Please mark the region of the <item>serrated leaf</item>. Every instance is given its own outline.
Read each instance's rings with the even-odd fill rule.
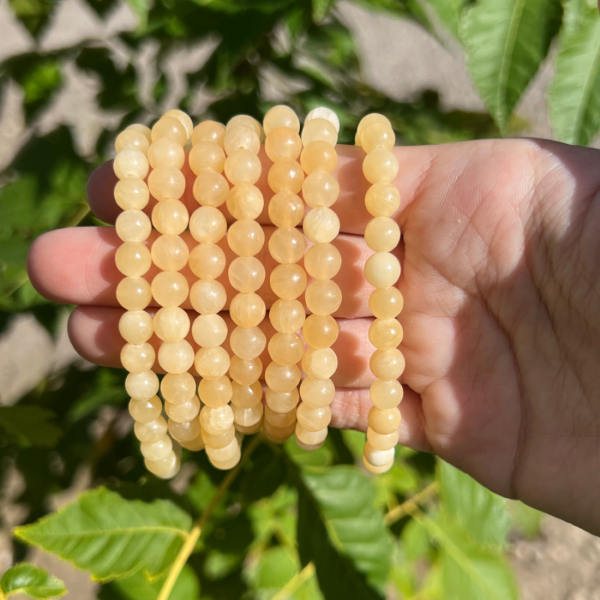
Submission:
[[[505,131],[510,117],[521,96],[546,56],[551,42],[559,28],[562,8],[559,0],[483,0],[466,12],[461,22],[460,33],[467,51],[469,73],[484,102],[500,128]]]
[[[23,405],[17,405],[8,407],[0,407],[0,426],[9,437],[22,447],[30,446],[46,448],[54,447],[62,435],[62,430],[51,422],[55,415],[52,411],[39,406]]]
[[[119,495],[104,488],[99,488],[83,494],[74,502],[33,524],[15,529],[16,536],[28,543],[42,548],[90,572],[95,579],[104,580],[131,575],[143,568],[152,578],[161,575],[174,560],[191,527],[191,517],[170,501],[156,500],[151,503],[125,500]]]
[[[164,583],[164,578],[151,583],[146,576],[140,571],[134,575],[124,578],[118,579],[111,584],[120,598],[124,600],[156,600]],[[198,579],[191,567],[186,565],[182,570],[174,586],[170,597],[175,600],[198,600],[200,597],[200,588]]]
[[[552,124],[558,139],[569,144],[587,145],[600,127],[600,16],[597,10],[589,10],[586,5],[581,11],[578,19],[572,18],[573,24],[562,32],[556,62],[555,76],[548,92],[548,99]]]
[[[51,599],[63,596],[67,591],[64,582],[48,573],[44,570],[32,564],[26,563],[21,563],[9,569],[4,573],[0,582],[0,589],[6,598],[14,594],[25,594],[37,600]]]

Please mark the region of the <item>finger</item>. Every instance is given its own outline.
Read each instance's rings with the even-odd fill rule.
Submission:
[[[90,227],[86,228],[72,228],[50,232],[37,239],[30,252],[28,266],[32,283],[41,294],[52,301],[80,305],[118,306],[116,295],[117,284],[124,278],[115,267],[115,254],[120,242],[113,227]],[[339,285],[342,292],[342,305],[334,316],[342,318],[352,318],[369,315],[368,298],[372,288],[365,282],[363,271],[365,261],[370,253],[362,237],[341,234],[334,242],[342,256],[342,268],[334,280]],[[265,266],[266,273],[265,282],[258,292],[269,307],[277,299],[271,290],[269,280],[270,273],[277,264],[271,257],[268,250],[268,240],[274,229],[268,225],[265,229],[266,239],[262,252],[258,256]],[[226,268],[219,280],[226,288],[230,299],[237,293],[230,287]],[[228,265],[235,258],[225,239],[220,243],[226,254]],[[182,271],[191,284],[197,280],[187,265]],[[190,247],[195,247],[196,243],[187,232],[183,237]],[[153,267],[144,277],[150,282],[158,270]],[[154,232],[149,244],[159,233]],[[191,308],[189,301],[184,307]]]

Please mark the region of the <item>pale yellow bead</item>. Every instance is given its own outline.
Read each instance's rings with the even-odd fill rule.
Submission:
[[[297,441],[302,443],[306,446],[313,447],[322,445],[326,438],[328,433],[328,428],[324,427],[323,429],[315,431],[307,431],[299,422],[296,426],[295,431]]]
[[[279,127],[272,130],[265,140],[265,150],[267,155],[271,161],[275,162],[286,159],[296,160],[300,154],[302,146],[302,142],[298,133],[288,127]]]
[[[128,406],[129,412],[134,420],[141,423],[147,423],[155,420],[162,414],[162,402],[158,396],[155,396],[149,399],[131,399]]]
[[[156,374],[152,371],[148,371],[140,374],[134,374],[130,373],[125,380],[125,386],[127,394],[132,398],[139,399],[149,399],[155,396],[159,389],[159,380]]]
[[[178,440],[181,446],[191,451],[196,452],[201,450],[205,448],[205,444],[203,439],[201,435],[200,435],[195,438],[189,441],[183,442]]]
[[[232,395],[231,400],[232,404],[241,408],[250,408],[261,403],[262,397],[262,386],[260,382],[256,381],[251,384],[243,385],[233,380],[232,385]]]
[[[400,230],[398,225],[395,221],[388,217],[376,217],[367,224],[364,235],[364,238],[369,248],[376,252],[389,252],[397,246],[400,240]]]
[[[200,347],[211,348],[221,346],[227,337],[228,329],[224,320],[219,314],[209,314],[207,315],[199,315],[194,321],[192,329],[192,335],[194,340]]]
[[[184,112],[178,109],[171,109],[164,113],[161,118],[169,117],[176,118],[184,127],[188,140],[191,136],[193,131],[193,123],[191,117]]]
[[[327,142],[320,140],[312,142],[304,147],[301,154],[300,162],[304,171],[307,175],[317,171],[324,171],[330,173],[334,171],[337,165],[337,154],[334,147]]]
[[[176,475],[180,468],[180,459],[173,451],[166,460],[158,461],[152,461],[145,459],[145,465],[148,471],[152,473],[156,476],[162,479],[170,479]]]
[[[197,242],[214,244],[221,240],[225,236],[227,228],[226,220],[222,212],[216,208],[211,206],[202,206],[194,211],[190,217],[189,226],[191,235]]]
[[[339,328],[334,318],[330,316],[313,315],[307,317],[302,329],[304,341],[312,348],[321,349],[331,347],[338,337],[339,332]]]
[[[169,138],[161,138],[151,144],[148,151],[148,159],[150,166],[154,169],[161,167],[172,167],[178,169],[183,167],[185,160],[185,153],[181,145]]]
[[[228,272],[229,281],[233,288],[239,292],[244,293],[251,293],[256,291],[263,285],[265,278],[265,268],[261,261],[254,257],[238,257],[232,261],[229,267]]]
[[[377,319],[372,322],[369,328],[369,339],[375,348],[386,350],[395,348],[401,343],[403,336],[403,330],[401,324],[395,319],[391,318],[389,319]]]
[[[226,259],[224,251],[220,247],[215,244],[206,243],[202,243],[193,248],[189,256],[189,265],[193,274],[202,279],[215,279],[223,273],[226,265]]]
[[[273,411],[281,413],[287,413],[295,408],[299,401],[299,393],[297,387],[288,392],[282,393],[277,393],[268,388],[265,394],[266,401],[268,405]]]
[[[200,398],[205,405],[215,408],[217,408],[226,404],[231,400],[233,393],[232,383],[226,375],[213,380],[202,379],[199,385],[198,392]]]
[[[238,440],[234,437],[231,442],[226,446],[222,448],[212,448],[208,445],[206,445],[205,450],[211,462],[215,462],[219,465],[226,463],[236,457],[240,454],[240,450]]]
[[[237,126],[245,126],[250,128],[254,130],[262,141],[263,137],[263,129],[260,123],[254,118],[248,115],[241,114],[233,117],[227,122],[226,130],[229,130]]]
[[[306,146],[315,141],[322,141],[327,143],[333,147],[337,144],[338,132],[333,124],[325,118],[316,118],[305,123],[302,133],[302,142],[304,146]]]
[[[225,201],[229,192],[229,184],[224,176],[220,173],[208,169],[203,171],[196,177],[193,187],[193,196],[200,205],[205,206],[220,207]]]
[[[117,249],[115,257],[115,263],[118,269],[123,275],[131,277],[139,277],[143,275],[151,268],[152,261],[149,249],[143,243],[137,242],[125,242]]]
[[[124,210],[142,210],[149,203],[149,193],[147,185],[142,179],[132,177],[128,177],[117,182],[114,191],[115,200],[118,206]]]
[[[181,340],[173,343],[164,343],[159,347],[158,356],[158,361],[161,367],[168,373],[180,374],[189,370],[194,363],[194,351],[190,343],[185,340]]]
[[[382,434],[389,434],[398,430],[401,422],[401,416],[400,412],[397,408],[381,409],[374,406],[369,412],[368,419],[369,427],[373,429],[376,432]]]
[[[223,347],[216,347],[212,348],[201,348],[196,354],[195,362],[194,363],[197,371],[201,377],[214,380],[226,374],[229,368],[230,362],[230,358],[228,353]]]
[[[308,275],[318,280],[324,280],[331,279],[337,275],[341,267],[341,255],[338,249],[330,243],[324,243],[322,244],[316,244],[309,248],[306,253],[304,259],[304,266]]]
[[[141,344],[125,344],[122,349],[120,354],[120,358],[123,368],[132,373],[139,374],[151,370],[154,364],[156,356],[153,346],[146,342]]]
[[[300,395],[303,402],[310,406],[318,408],[329,406],[333,400],[335,393],[335,386],[331,379],[316,379],[309,376],[304,379],[300,386]]]
[[[223,309],[227,300],[227,295],[224,286],[219,282],[215,280],[201,280],[194,283],[190,290],[190,301],[195,311],[202,315],[218,313]]]
[[[187,209],[181,201],[173,199],[166,199],[156,204],[152,212],[152,221],[154,228],[162,234],[173,235],[179,235],[188,228],[189,217]]]
[[[289,264],[298,262],[304,255],[306,246],[305,239],[302,233],[295,228],[291,227],[282,227],[275,230],[271,236],[268,245],[270,254],[278,263]]]
[[[135,344],[140,344],[149,340],[153,333],[153,324],[152,317],[144,310],[125,311],[119,321],[119,331],[121,335],[127,342]]]
[[[337,180],[328,172],[317,170],[306,177],[303,184],[302,191],[304,200],[309,207],[330,207],[337,201],[340,189]]]
[[[338,133],[340,129],[340,124],[339,119],[336,113],[331,109],[322,105],[311,110],[306,116],[304,122],[305,126],[312,120],[321,118],[329,121],[334,127]]]
[[[218,460],[213,456],[211,457],[209,456],[211,463],[216,469],[223,470],[228,470],[232,469],[239,463],[241,456],[241,451],[238,446],[237,453],[233,455],[230,459],[221,461],[222,460]]]
[[[193,421],[198,415],[200,411],[200,402],[197,396],[193,396],[192,398],[183,403],[173,404],[169,402],[165,402],[165,411],[170,420],[181,423]]]
[[[377,467],[382,467],[393,461],[395,451],[393,447],[387,450],[379,450],[375,448],[368,442],[366,442],[363,452],[364,459],[371,465]]]
[[[175,421],[169,420],[168,425],[168,431],[173,438],[181,443],[187,443],[198,438],[201,434],[201,427],[198,419],[191,420],[193,421],[183,423],[179,423]]]
[[[115,225],[118,237],[124,242],[144,242],[150,235],[152,228],[151,222],[148,216],[140,210],[126,210],[117,217]]]
[[[135,311],[142,310],[147,307],[150,303],[152,296],[150,285],[146,280],[141,277],[126,277],[117,285],[116,296],[119,303],[122,307],[130,311]]]
[[[235,438],[235,427],[232,426],[226,430],[220,433],[216,434],[211,434],[206,431],[202,430],[202,436],[206,447],[213,449],[223,448],[229,445]]]
[[[375,289],[371,294],[369,300],[369,307],[372,313],[375,317],[383,319],[394,318],[400,313],[403,307],[403,299],[402,295],[398,289],[394,287]]]
[[[282,413],[274,411],[267,405],[264,408],[264,415],[265,421],[269,422],[273,426],[279,428],[285,428],[291,425],[296,423],[296,410],[294,409],[286,413]]]
[[[231,318],[236,325],[246,328],[254,327],[260,324],[264,319],[266,312],[266,307],[263,299],[258,294],[252,293],[240,293],[235,295],[230,304],[229,311]]]
[[[256,155],[249,151],[244,149],[240,149],[235,151],[227,157],[224,167],[226,176],[231,184],[236,185],[243,183],[247,183],[254,184],[259,179],[261,172],[261,165],[260,160]]]
[[[155,420],[145,423],[136,422],[134,425],[134,433],[138,440],[145,443],[153,443],[163,438],[167,432],[167,424],[165,420],[161,415]]]
[[[374,254],[368,258],[365,264],[364,271],[365,279],[376,288],[387,288],[394,285],[399,279],[401,271],[399,260],[391,254],[386,252],[382,252]]]
[[[301,198],[296,194],[288,190],[283,190],[272,197],[269,203],[268,210],[269,217],[273,224],[278,227],[294,227],[298,225],[304,217],[305,209]]]
[[[302,368],[306,375],[311,378],[324,380],[329,378],[337,371],[338,361],[335,351],[330,348],[319,349],[309,348],[304,353],[302,360]]]
[[[301,190],[304,179],[304,173],[301,166],[296,160],[288,159],[284,159],[274,163],[269,170],[268,177],[268,182],[269,186],[274,193],[279,193],[285,190],[296,194]]]
[[[296,365],[286,366],[279,365],[274,362],[269,364],[265,370],[265,380],[270,389],[277,393],[286,393],[297,387],[300,381],[301,373],[299,369]]]
[[[151,136],[152,142],[165,137],[173,140],[183,147],[187,143],[187,135],[185,127],[179,119],[169,116],[164,116],[156,122],[151,131]]]
[[[388,118],[381,114],[377,113],[371,113],[362,118],[358,125],[355,138],[355,142],[357,146],[361,146],[361,141],[362,133],[369,125],[373,123],[378,122],[382,123],[391,129],[391,124]]]
[[[370,396],[371,400],[375,406],[381,409],[396,408],[403,398],[403,388],[398,380],[382,380],[378,379],[370,385]]]
[[[248,360],[242,359],[234,355],[231,359],[229,374],[232,380],[242,386],[250,386],[257,383],[262,373],[263,366],[260,358],[256,358]]]
[[[339,233],[340,229],[340,222],[338,216],[332,209],[325,207],[314,208],[307,213],[304,219],[303,226],[304,233],[308,239],[314,243],[329,243],[335,239]]]
[[[276,105],[269,110],[265,115],[263,122],[264,131],[266,136],[269,136],[272,131],[277,128],[284,127],[292,129],[297,134],[300,130],[300,122],[295,112],[290,108],[284,105]]]
[[[368,182],[373,183],[388,183],[394,180],[398,173],[399,167],[398,161],[394,153],[390,150],[383,148],[377,148],[367,155],[363,162],[363,173]]]
[[[130,148],[138,150],[145,154],[148,152],[149,144],[147,137],[143,133],[130,129],[126,129],[117,136],[115,143],[116,152],[118,153],[126,148]]]
[[[263,406],[261,402],[252,407],[245,408],[234,405],[232,405],[234,416],[234,423],[243,427],[250,427],[261,421],[263,414]]]
[[[181,374],[166,374],[163,378],[161,384],[161,392],[166,401],[176,404],[184,403],[193,397],[196,393],[196,383],[193,376],[190,373],[186,372]]]
[[[161,235],[153,243],[151,249],[152,260],[157,267],[164,271],[180,271],[188,263],[189,251],[188,246],[182,238],[176,235]]]
[[[282,444],[286,442],[294,432],[295,428],[295,424],[292,424],[287,427],[283,428],[279,428],[274,426],[265,420],[263,426],[266,437],[273,443]]]
[[[210,121],[205,121],[196,126],[192,133],[191,140],[193,145],[203,142],[214,142],[222,147],[226,130],[224,125],[214,121]]]
[[[275,267],[271,273],[270,280],[271,290],[280,298],[286,300],[292,300],[297,298],[305,291],[307,279],[306,273],[302,267],[296,264],[282,264]]]
[[[260,139],[255,130],[243,125],[238,125],[227,130],[225,136],[223,146],[227,155],[231,155],[235,150],[244,149],[249,151],[254,154],[258,154],[260,147]]]
[[[291,300],[277,300],[272,306],[269,312],[270,321],[276,331],[283,333],[293,333],[301,329],[305,321],[306,316],[304,308],[298,300],[293,299]]]
[[[224,150],[217,144],[209,142],[198,142],[191,150],[188,157],[189,166],[194,174],[198,175],[204,170],[208,169],[222,174],[226,159]]]
[[[395,135],[391,127],[381,122],[374,122],[364,128],[361,134],[361,145],[365,152],[369,153],[378,148],[392,149],[395,143]]]
[[[165,307],[171,307],[180,306],[186,300],[189,293],[189,286],[186,278],[181,273],[175,272],[160,272],[153,278],[151,286],[152,295],[158,305]]]
[[[190,319],[186,311],[177,306],[170,306],[159,309],[154,317],[154,329],[157,337],[164,342],[173,343],[185,339],[190,329]]]
[[[218,408],[213,408],[206,406],[203,407],[200,413],[200,424],[203,430],[212,435],[218,435],[228,430],[232,427],[234,422],[233,411],[230,405],[225,405]]]
[[[230,346],[233,353],[240,358],[247,360],[251,360],[260,356],[266,347],[266,337],[263,331],[258,327],[245,328],[241,327],[237,327],[231,332],[230,339]]]
[[[328,406],[322,407],[313,407],[303,402],[298,406],[297,413],[297,419],[302,428],[308,431],[315,432],[319,431],[328,426],[331,420],[331,410]]]
[[[295,333],[276,333],[270,339],[268,345],[268,351],[272,360],[279,365],[288,366],[294,365],[301,361],[304,353],[304,344],[300,336]]]
[[[395,348],[387,350],[376,350],[372,355],[370,361],[370,368],[373,374],[379,379],[383,379],[387,380],[396,379],[403,373],[405,366],[405,360],[400,350]]]
[[[364,455],[362,458],[363,464],[366,470],[374,474],[381,474],[386,472],[390,470],[394,463],[393,459],[384,466],[375,466],[370,464]]]
[[[375,183],[368,190],[365,197],[365,205],[369,213],[375,217],[392,217],[399,209],[401,201],[400,195],[397,189],[393,184],[387,183]]]
[[[320,315],[327,315],[335,313],[339,309],[342,299],[342,294],[338,285],[334,282],[330,280],[314,280],[307,288],[305,294],[305,301],[308,308],[313,314]]]
[[[247,219],[243,219],[232,224],[227,233],[227,238],[228,244],[231,249],[236,255],[244,257],[254,256],[259,253],[264,244],[265,236],[264,231],[260,224],[253,220]]]
[[[228,212],[237,220],[248,219],[256,219],[261,213],[264,207],[264,199],[262,193],[255,185],[244,183],[235,186],[229,191],[226,199]]]
[[[118,153],[115,158],[113,164],[114,171],[119,180],[129,177],[133,177],[143,179],[147,176],[149,169],[149,165],[148,160],[145,154],[139,150],[132,148],[126,148]]]
[[[150,128],[145,125],[141,124],[133,124],[128,126],[126,129],[129,130],[133,130],[141,133],[145,136],[149,143],[151,143],[151,132]]]
[[[148,443],[141,443],[140,450],[143,456],[150,461],[160,461],[164,460],[170,456],[173,450],[173,445],[171,439],[167,434],[162,439],[150,444]]]

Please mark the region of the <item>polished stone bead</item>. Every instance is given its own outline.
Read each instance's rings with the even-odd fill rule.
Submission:
[[[227,460],[218,460],[213,456],[209,456],[211,463],[216,469],[223,470],[229,470],[234,468],[239,462],[241,458],[241,452],[238,445],[238,449],[237,453]]]
[[[196,438],[189,441],[185,441],[185,442],[178,440],[181,446],[191,451],[197,452],[205,448],[205,444],[203,439],[201,435],[198,435]]]
[[[297,298],[305,291],[307,279],[306,273],[302,267],[296,264],[282,264],[275,267],[271,273],[270,280],[271,290],[280,298],[286,300],[292,300]]]
[[[395,348],[387,350],[375,350],[370,359],[370,367],[373,374],[379,379],[389,380],[398,378],[403,373],[405,366],[405,361],[401,351]]]
[[[139,374],[151,370],[154,364],[156,356],[153,346],[146,342],[141,344],[125,344],[122,349],[120,354],[120,358],[123,368],[132,373]]]
[[[161,393],[166,400],[174,404],[181,404],[191,399],[196,393],[196,383],[194,378],[189,372],[178,374],[166,374],[163,378],[161,384]]]
[[[143,243],[137,242],[125,242],[117,249],[115,257],[115,263],[118,269],[123,275],[131,277],[139,277],[145,274],[150,269],[152,262],[150,251]]]
[[[160,235],[153,243],[151,249],[152,260],[157,267],[164,271],[179,271],[185,267],[188,261],[189,254],[189,250],[187,245],[181,237],[174,235]]]
[[[138,150],[145,154],[147,153],[150,145],[146,136],[141,132],[130,129],[126,129],[117,136],[115,143],[115,151],[118,153],[127,148]]]
[[[160,167],[153,170],[148,177],[148,186],[151,195],[159,201],[170,199],[178,199],[182,197],[185,190],[186,182],[184,175],[179,169],[172,167]]]
[[[260,160],[256,155],[249,151],[244,149],[237,150],[227,157],[224,167],[226,176],[230,183],[237,185],[243,183],[254,184],[259,179],[261,172],[261,165]]]
[[[140,374],[135,374],[131,373],[126,377],[125,384],[126,392],[131,398],[138,399],[149,399],[153,397],[158,393],[159,387],[159,380],[156,374],[152,371],[148,371]]]
[[[305,146],[301,152],[300,162],[305,173],[308,175],[316,171],[324,171],[330,173],[334,171],[337,165],[337,154],[334,147],[327,142],[320,140],[316,140]]]
[[[384,252],[374,254],[368,258],[365,264],[364,271],[365,277],[368,282],[376,288],[387,288],[393,286],[399,279],[401,271],[401,267],[398,259],[390,253]]]
[[[253,359],[247,360],[242,359],[234,355],[231,359],[229,374],[232,380],[242,386],[250,386],[257,383],[262,373],[263,367],[261,359],[257,357]]]
[[[173,343],[185,339],[190,329],[190,319],[186,311],[177,306],[170,306],[159,309],[154,317],[154,329],[158,338],[167,343]]]
[[[142,423],[147,423],[155,420],[162,414],[162,402],[158,396],[155,396],[149,399],[131,399],[128,406],[129,412],[132,418],[136,421]]]
[[[240,450],[239,443],[235,437],[228,445],[222,448],[211,448],[210,446],[206,445],[205,449],[206,453],[214,466],[226,464],[235,459],[239,460],[240,456]]]
[[[145,443],[153,443],[162,439],[167,432],[167,424],[165,420],[161,415],[155,420],[146,423],[136,422],[134,425],[134,433],[138,440]]]
[[[371,324],[369,328],[369,339],[375,348],[385,350],[396,348],[401,343],[403,336],[403,330],[400,323],[395,319],[376,319]]]
[[[340,222],[338,216],[332,209],[325,207],[314,208],[307,213],[304,219],[303,226],[304,233],[308,239],[314,243],[329,243],[335,239],[339,233],[340,229]]]
[[[116,294],[117,299],[120,305],[126,309],[132,311],[144,310],[150,303],[152,296],[150,285],[146,280],[140,277],[127,277],[120,281],[117,287]]]
[[[173,451],[167,458],[161,461],[152,461],[148,459],[145,459],[145,465],[148,471],[152,473],[156,476],[162,479],[170,479],[176,475],[180,468],[180,459]]]
[[[280,299],[273,304],[269,312],[270,321],[275,330],[281,333],[293,333],[299,331],[305,322],[306,316],[304,308],[300,302],[294,299],[290,300],[284,300]]]
[[[228,192],[226,200],[227,209],[236,220],[249,219],[257,219],[264,207],[264,199],[261,191],[254,185],[248,183],[244,183],[235,186]]]
[[[300,386],[300,395],[304,403],[311,407],[321,408],[330,405],[333,400],[335,393],[335,386],[331,379],[318,379],[308,376],[302,382]]]
[[[315,141],[322,141],[327,143],[333,147],[337,144],[338,136],[338,131],[332,122],[323,118],[315,118],[305,123],[302,133],[302,142],[305,147]]]
[[[339,184],[333,175],[325,171],[317,170],[307,176],[303,183],[302,192],[304,200],[308,206],[315,208],[320,207],[330,207],[338,200],[340,188]]]
[[[373,429],[376,432],[382,434],[389,434],[398,430],[401,422],[401,417],[400,412],[397,408],[381,409],[374,406],[369,412],[368,419],[369,427]]]
[[[245,328],[241,327],[236,327],[231,333],[229,342],[232,352],[237,356],[245,360],[251,360],[260,356],[266,347],[266,337],[263,331],[258,327]]]
[[[169,402],[165,402],[165,411],[170,420],[181,423],[193,421],[198,415],[200,411],[200,402],[197,396],[194,396],[185,402],[177,404],[173,404]]]
[[[390,470],[394,463],[393,459],[386,464],[385,466],[379,466],[371,465],[363,454],[362,460],[364,467],[370,472],[374,474],[381,474],[386,472]]]
[[[302,329],[303,336],[304,340],[311,348],[322,349],[331,347],[338,337],[339,332],[339,328],[334,318],[330,316],[311,315],[307,317]]]
[[[268,206],[268,212],[271,222],[278,227],[296,227],[302,221],[305,211],[304,204],[298,195],[288,190],[284,190],[272,196]]]
[[[275,129],[284,127],[292,130],[296,133],[299,133],[300,129],[300,122],[295,112],[290,108],[284,105],[276,105],[267,112],[263,120],[263,124],[265,135],[268,137]]]
[[[222,212],[217,208],[210,206],[202,206],[194,211],[190,218],[189,226],[191,235],[197,242],[214,244],[221,240],[225,236],[227,229],[227,225],[226,220]]]
[[[199,175],[204,170],[211,170],[219,173],[223,172],[226,158],[224,150],[217,144],[209,142],[199,142],[193,146],[189,154],[188,160],[190,168],[195,175]]]
[[[196,178],[193,185],[193,196],[200,205],[205,206],[219,207],[225,202],[229,192],[229,184],[224,176],[220,173],[208,169],[201,172]]]
[[[361,146],[361,141],[362,133],[369,125],[373,123],[378,122],[382,123],[391,129],[391,124],[388,118],[381,114],[377,113],[371,113],[362,118],[358,125],[355,138],[355,142],[357,146]]]
[[[370,391],[370,397],[373,405],[381,409],[387,409],[397,407],[403,397],[403,388],[398,380],[385,380],[377,379],[371,384]]]
[[[297,423],[295,428],[296,440],[304,445],[304,449],[310,449],[308,450],[316,449],[322,445],[326,438],[328,433],[328,426],[316,431],[310,431],[306,429],[299,423]]]
[[[274,162],[287,159],[296,160],[301,153],[302,143],[299,134],[288,127],[279,127],[272,130],[265,140],[265,151],[270,160]]]
[[[402,311],[403,305],[403,298],[401,293],[396,287],[390,287],[386,288],[376,289],[371,293],[369,300],[369,307],[373,315],[377,318],[385,319],[394,318]]]
[[[234,323],[240,327],[249,328],[259,325],[264,319],[266,312],[266,307],[263,299],[257,293],[239,293],[235,295],[230,304],[229,310],[230,316]]]
[[[158,230],[161,234],[174,235],[179,235],[188,228],[189,216],[186,206],[181,201],[173,199],[166,199],[156,204],[152,212],[152,221],[154,228]]]
[[[232,385],[232,391],[231,404],[241,408],[251,408],[261,403],[262,397],[262,386],[259,380],[247,385],[243,385],[233,380]]]
[[[368,182],[373,183],[389,183],[393,181],[398,174],[399,168],[398,160],[392,151],[384,148],[378,148],[367,154],[363,162],[363,173]]]
[[[190,343],[185,340],[181,340],[173,343],[164,343],[160,345],[158,353],[158,361],[161,367],[168,373],[180,374],[189,370],[194,363],[194,351]]]
[[[224,448],[230,444],[235,438],[235,427],[233,426],[217,434],[211,434],[204,430],[202,430],[202,437],[205,443],[205,446],[212,449],[217,449]]]
[[[280,227],[274,231],[269,240],[268,246],[270,254],[277,262],[286,264],[295,263],[302,259],[305,252],[306,242],[303,234],[295,228],[291,227]]]
[[[313,407],[303,402],[298,406],[297,413],[297,419],[302,428],[308,431],[315,432],[319,431],[328,426],[331,420],[331,410],[328,406],[322,407]]]
[[[195,419],[191,421],[183,423],[181,423],[171,420],[168,421],[168,430],[171,436],[180,443],[188,443],[198,438],[201,434],[201,429],[199,419]]]
[[[189,263],[190,269],[195,276],[201,279],[216,279],[224,272],[226,264],[226,257],[224,251],[220,247],[215,244],[209,243],[201,243],[192,249],[189,256]]]
[[[181,122],[179,119],[171,116],[163,116],[160,120],[156,122],[151,131],[151,136],[152,142],[165,137],[173,140],[183,147],[186,143],[188,138],[185,126]]]
[[[297,387],[288,392],[282,393],[278,393],[271,389],[267,388],[265,395],[267,405],[274,411],[280,413],[287,413],[293,410],[298,405],[299,399],[299,393]]]
[[[119,332],[126,342],[136,344],[140,344],[146,342],[152,337],[153,331],[153,321],[151,315],[143,310],[125,311],[119,321]]]
[[[301,337],[295,333],[275,333],[268,342],[268,351],[272,360],[279,365],[288,366],[294,365],[301,361],[304,353],[304,344]]]
[[[374,122],[364,128],[361,134],[361,144],[365,152],[369,153],[378,148],[392,149],[395,143],[395,135],[391,127],[381,122]]]
[[[340,129],[340,124],[339,119],[336,113],[331,109],[327,107],[321,106],[322,107],[317,107],[311,110],[306,116],[304,123],[305,127],[312,119],[325,119],[332,123],[338,134]]]
[[[244,408],[236,405],[232,405],[234,416],[234,421],[236,426],[238,425],[242,427],[250,427],[260,422],[263,416],[263,406],[261,402],[252,407]]]
[[[263,424],[264,432],[268,440],[274,443],[281,444],[285,443],[293,434],[296,426],[292,424],[284,428],[279,428],[272,425],[272,424],[265,420]]]
[[[260,147],[260,139],[255,130],[244,125],[238,125],[227,130],[225,135],[223,147],[227,155],[231,155],[235,150],[244,149],[249,151],[254,154],[258,154]]]
[[[302,368],[307,377],[318,379],[328,379],[334,374],[337,369],[338,363],[337,355],[333,349],[329,348],[317,349],[309,348],[305,350],[302,360]]]
[[[268,182],[269,186],[273,192],[278,193],[286,190],[296,194],[301,190],[304,179],[304,173],[301,166],[296,160],[288,159],[284,159],[274,163],[269,170],[268,177]]]
[[[150,218],[143,212],[139,210],[126,210],[117,217],[115,225],[118,237],[124,242],[143,242],[147,240],[150,235],[152,228]]]
[[[149,201],[149,191],[146,183],[141,179],[133,177],[128,177],[117,182],[114,189],[114,195],[117,205],[124,210],[141,210],[146,207]]]
[[[365,460],[371,465],[378,467],[382,467],[393,461],[394,457],[395,449],[391,448],[386,450],[380,450],[375,448],[367,441],[364,447],[363,454]]]
[[[401,201],[400,195],[396,187],[390,183],[375,183],[368,190],[365,197],[365,205],[369,213],[375,217],[392,217],[399,209]]]
[[[228,353],[223,347],[217,347],[213,348],[201,348],[196,354],[195,360],[194,364],[199,375],[204,378],[214,380],[226,374],[229,368],[230,362],[230,358]]]
[[[215,143],[222,147],[223,146],[224,138],[226,131],[225,126],[217,122],[208,120],[203,122],[196,126],[192,133],[191,140],[193,145],[203,142],[210,142]]]
[[[286,366],[279,365],[272,361],[265,370],[265,380],[270,389],[277,393],[286,393],[297,387],[300,381],[301,373],[299,369],[296,365]]]
[[[257,134],[262,142],[264,139],[264,134],[263,129],[260,123],[254,118],[248,115],[241,114],[233,117],[227,122],[226,130],[229,130],[235,127],[240,125],[248,127],[254,130]]]
[[[177,109],[170,109],[162,115],[162,118],[169,117],[175,118],[179,120],[184,127],[186,132],[186,135],[188,139],[191,137],[193,130],[193,123],[191,117],[181,110]]]
[[[117,154],[113,163],[113,168],[118,179],[123,179],[127,177],[133,177],[143,179],[147,176],[149,169],[149,165],[148,160],[145,154],[139,150],[132,148],[127,148]]]
[[[326,280],[331,279],[337,275],[341,267],[341,255],[338,249],[330,243],[320,243],[314,245],[307,250],[304,259],[304,266],[308,275],[318,280]]]
[[[178,169],[183,167],[185,160],[185,153],[181,145],[169,138],[161,138],[151,144],[148,151],[148,159],[150,166],[154,169],[161,167],[172,167]]]
[[[390,252],[397,246],[400,240],[400,230],[398,225],[395,221],[388,217],[376,217],[367,224],[364,235],[364,238],[369,248],[376,252]]]
[[[315,280],[306,288],[305,297],[306,304],[309,310],[314,314],[323,316],[335,313],[339,309],[342,299],[342,294],[338,285],[334,282],[330,280]]]
[[[238,257],[231,262],[228,271],[229,282],[236,291],[247,294],[255,292],[263,285],[265,278],[265,268],[261,261],[254,257]]]
[[[224,307],[227,300],[227,295],[224,286],[219,282],[215,280],[201,280],[194,283],[190,290],[190,302],[195,311],[202,315],[215,314],[221,311]]]
[[[286,413],[282,413],[274,411],[267,405],[264,408],[264,415],[265,421],[270,423],[273,427],[282,428],[286,428],[296,423],[296,410],[294,409]]]
[[[189,292],[189,286],[186,278],[180,272],[160,272],[153,278],[151,286],[152,295],[157,304],[163,307],[174,307],[179,306],[187,299]]]
[[[129,130],[133,130],[142,133],[147,139],[150,145],[151,141],[151,132],[150,128],[145,125],[141,124],[133,124],[128,126],[126,129]]]
[[[203,430],[212,435],[218,435],[230,429],[234,423],[233,411],[230,405],[227,404],[218,408],[213,408],[205,405],[200,412],[200,424]]]
[[[227,325],[222,317],[217,314],[208,314],[206,315],[199,315],[194,321],[192,329],[192,335],[194,340],[200,347],[209,348],[217,347],[222,345],[226,339],[228,331]]]
[[[265,238],[264,230],[258,222],[248,219],[245,219],[234,222],[230,227],[227,233],[227,239],[229,247],[236,255],[244,257],[254,256],[259,253],[264,244]]]

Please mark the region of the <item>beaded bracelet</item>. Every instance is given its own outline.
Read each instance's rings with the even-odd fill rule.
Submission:
[[[375,318],[369,329],[369,338],[375,349],[370,360],[370,368],[376,379],[370,389],[370,396],[374,406],[369,412],[367,438],[363,454],[363,463],[368,470],[375,473],[382,473],[390,469],[394,461],[394,448],[398,441],[401,416],[398,407],[403,395],[403,389],[398,380],[404,369],[405,361],[397,346],[402,342],[403,330],[396,317],[400,313],[403,303],[402,295],[395,286],[400,276],[401,268],[398,259],[390,253],[399,243],[400,231],[396,222],[391,218],[400,206],[400,196],[392,182],[398,173],[398,162],[391,149],[396,141],[389,120],[382,115],[371,114],[362,119],[357,129],[356,140],[366,153],[363,165],[364,176],[371,185],[365,196],[365,207],[374,218],[367,225],[364,236],[367,246],[376,253],[368,258],[364,270],[366,280],[375,288],[369,299],[369,306]]]

